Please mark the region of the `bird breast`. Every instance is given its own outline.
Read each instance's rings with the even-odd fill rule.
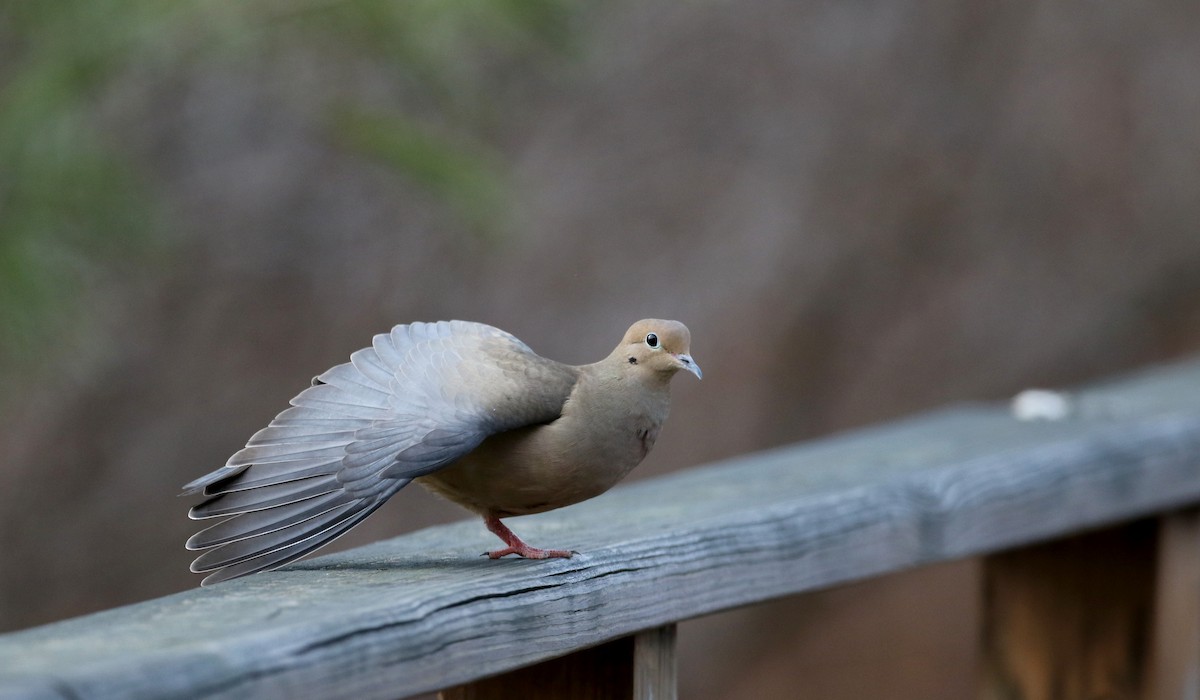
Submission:
[[[654,444],[666,415],[666,401],[637,401],[603,407],[586,406],[587,394],[569,400],[560,418],[547,424],[500,433],[489,437],[474,451],[440,471],[417,479],[427,488],[471,510],[502,517],[543,512],[589,499],[610,489],[642,461]]]

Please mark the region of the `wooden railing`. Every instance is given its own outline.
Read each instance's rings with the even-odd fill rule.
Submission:
[[[1200,686],[1200,519],[1191,507],[1200,504],[1200,363],[1155,369],[1073,394],[1068,417],[1050,421],[1017,421],[1007,405],[962,405],[900,422],[631,484],[590,502],[519,522],[523,537],[581,551],[569,561],[486,560],[478,554],[494,543],[476,521],[429,529],[273,572],[0,637],[0,698],[398,698],[442,688],[446,698],[672,698],[675,692],[675,621],[950,559],[984,556],[981,697],[1047,698],[1120,697],[1195,698]]]

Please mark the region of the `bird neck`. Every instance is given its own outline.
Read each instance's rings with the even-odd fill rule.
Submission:
[[[609,359],[584,367],[575,391],[568,403],[576,402],[576,408],[600,409],[610,415],[643,416],[664,418],[669,410],[671,373],[658,372],[646,367],[629,366],[623,358]]]

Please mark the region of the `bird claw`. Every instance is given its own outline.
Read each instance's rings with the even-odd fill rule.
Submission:
[[[545,550],[532,547],[525,543],[500,521],[499,516],[489,515],[485,517],[485,524],[490,531],[500,537],[508,546],[506,548],[483,553],[491,559],[498,559],[511,554],[516,554],[521,557],[530,559],[569,558],[579,553],[573,550]]]
[[[545,550],[532,547],[522,544],[518,546],[510,546],[502,549],[486,552],[480,556],[486,556],[492,559],[498,559],[511,554],[515,554],[523,558],[534,559],[563,558],[569,558],[580,553],[573,550]]]

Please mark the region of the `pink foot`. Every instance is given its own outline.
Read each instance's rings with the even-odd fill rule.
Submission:
[[[485,523],[488,529],[502,539],[509,546],[505,548],[483,553],[491,559],[497,559],[512,554],[531,559],[564,558],[570,558],[575,552],[564,550],[548,550],[531,547],[524,542],[495,516],[485,516]]]
[[[541,549],[530,547],[522,542],[516,546],[510,546],[502,549],[485,552],[488,557],[492,559],[497,559],[510,554],[516,554],[525,558],[535,559],[558,558],[569,558],[573,556],[574,552],[565,550]]]

